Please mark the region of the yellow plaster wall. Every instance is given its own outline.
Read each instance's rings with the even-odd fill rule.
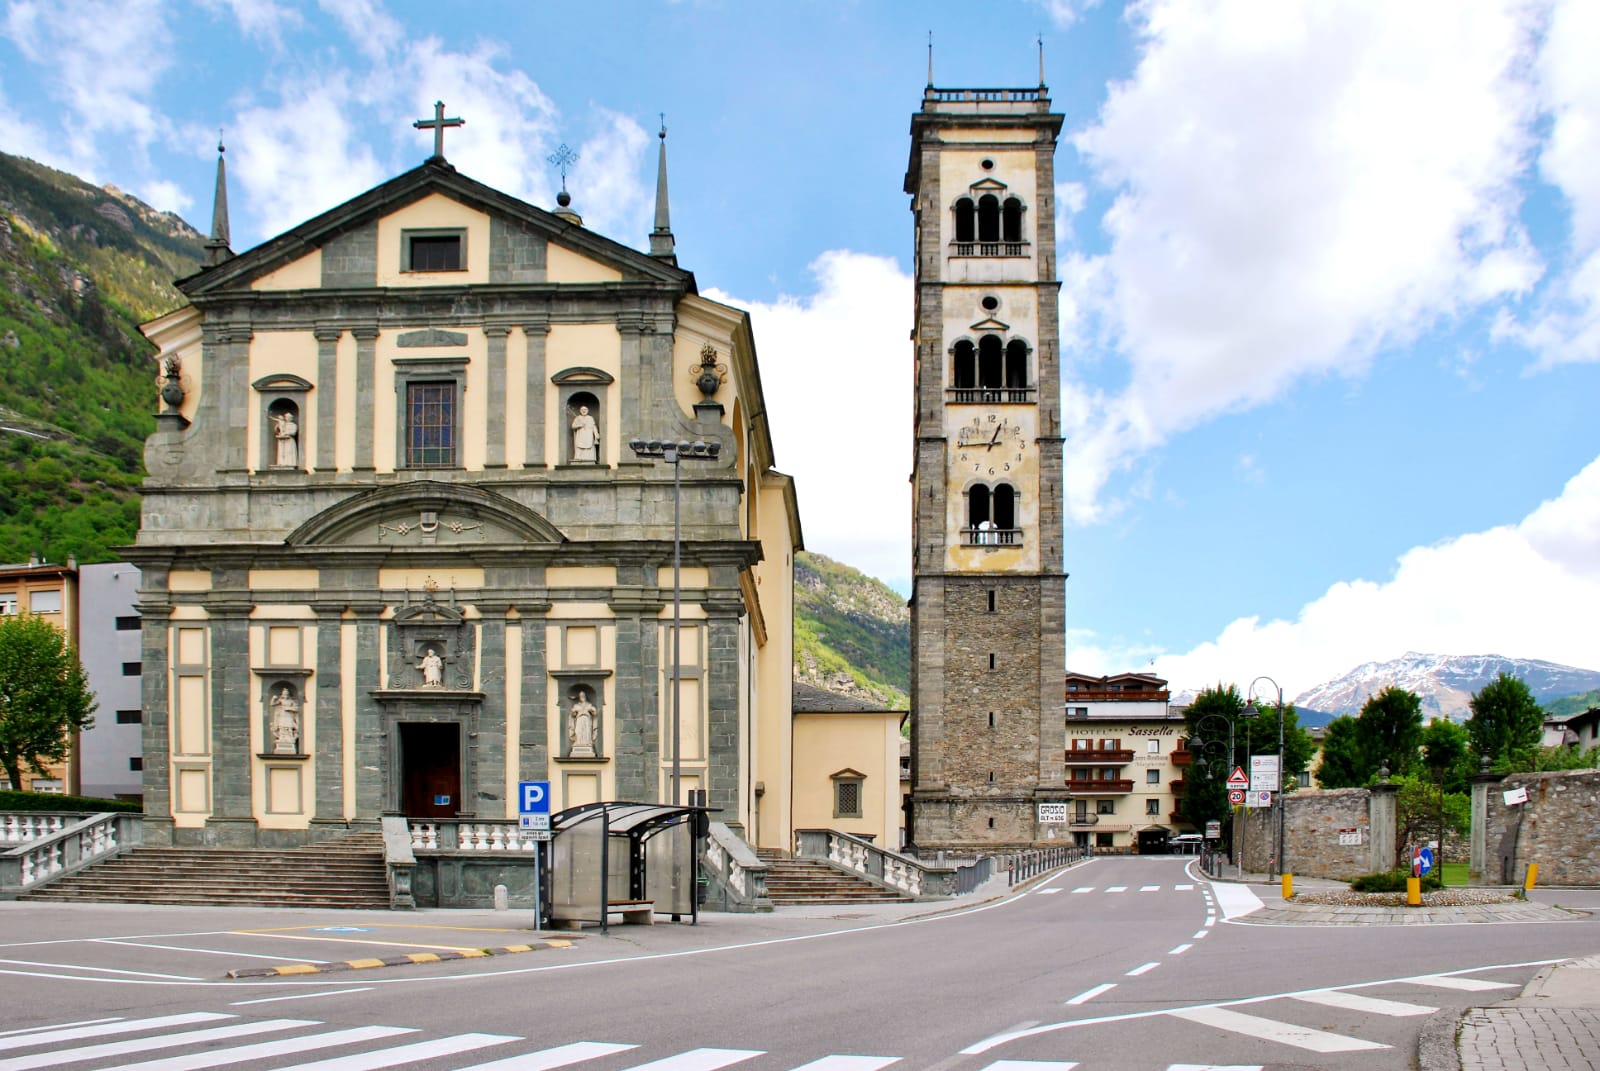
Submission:
[[[313,569],[287,570],[263,570],[253,569],[248,571],[247,582],[250,589],[283,590],[317,590],[320,585],[320,571]]]
[[[381,219],[378,224],[377,285],[397,287],[450,286],[487,283],[489,277],[490,221],[487,215],[435,192]],[[402,272],[402,239],[404,231],[431,228],[466,228],[466,270],[443,272]]]
[[[602,264],[555,243],[547,245],[547,263],[546,280],[551,283],[578,283],[620,281],[623,275],[612,267]]]
[[[576,567],[552,566],[546,569],[545,580],[547,588],[607,588],[615,586],[617,581],[615,566]]]
[[[319,288],[321,284],[322,254],[320,249],[314,249],[308,254],[258,278],[251,285],[251,289],[259,291],[274,291]]]
[[[1039,565],[1039,454],[1036,442],[1038,410],[1035,405],[960,405],[945,408],[948,449],[946,568],[951,571],[1014,572],[1037,572]],[[967,525],[967,490],[981,482],[992,487],[1004,480],[1019,491],[1014,509],[1016,526],[1024,530],[1023,543],[1013,546],[969,547],[962,544],[962,529]],[[964,449],[958,443],[959,430],[976,417],[985,421],[991,413],[1022,430],[1022,462],[1015,462],[1016,448],[1013,444],[1010,453],[1002,453],[1008,442],[1014,444],[1016,439],[1004,435],[1000,444],[989,450],[982,444]],[[987,474],[990,467],[996,470],[994,477]]]
[[[859,835],[870,834],[878,845],[898,851],[900,781],[899,776],[899,714],[891,711],[854,714],[796,714],[794,728],[794,829],[831,829]],[[865,775],[862,785],[862,818],[835,818],[833,774],[849,768]]]
[[[375,396],[373,419],[374,441],[374,466],[378,472],[394,472],[398,465],[397,421],[404,400],[396,388],[395,359],[442,355],[467,358],[464,395],[459,400],[459,449],[462,469],[480,472],[485,466],[488,398],[491,388],[488,377],[487,338],[480,328],[463,325],[461,329],[467,336],[466,347],[452,347],[442,351],[401,349],[396,342],[399,335],[426,325],[412,325],[383,332],[376,341]]]
[[[562,409],[558,392],[548,377],[573,367],[594,367],[606,372],[616,379],[621,378],[621,339],[613,322],[588,324],[564,324],[551,326],[546,342],[544,397],[545,419],[545,456],[552,465],[562,457],[563,436],[570,435],[569,420]],[[619,384],[614,383],[604,391],[606,407],[601,417],[601,433],[604,439],[603,456],[610,467],[614,467],[624,447],[620,429],[621,395]]]
[[[757,517],[767,520],[756,534],[763,548],[763,560],[753,567],[761,613],[767,629],[767,642],[755,651],[756,682],[754,726],[756,766],[752,776],[766,788],[756,806],[760,808],[758,846],[789,849],[793,827],[790,793],[792,733],[791,728],[793,652],[792,542],[787,525],[787,507],[781,485],[758,489],[762,505]]]
[[[343,417],[335,422],[335,466],[338,471],[348,471],[353,468],[356,454],[356,423],[349,400],[356,397],[358,342],[350,332],[346,331],[340,335],[335,347],[336,373],[336,396],[340,403],[338,407]],[[380,405],[376,407],[380,413],[384,407]]]
[[[173,570],[168,572],[168,590],[175,592],[202,592],[211,590],[212,584],[210,570]]]
[[[509,468],[515,469],[525,464],[527,457],[527,417],[530,389],[528,370],[528,337],[522,330],[512,330],[506,337],[505,459]]]
[[[672,388],[677,404],[685,415],[694,414],[694,405],[705,399],[689,372],[700,365],[702,346],[708,342],[716,349],[718,361],[727,371],[726,379],[712,399],[724,405],[723,423],[727,424],[740,392],[732,358],[733,342],[727,333],[710,329],[711,325],[698,321],[692,324],[681,324],[674,336]]]
[[[274,331],[256,333],[250,343],[249,382],[274,373],[293,374],[315,383],[318,375],[318,343],[311,331]],[[262,457],[263,423],[265,417],[258,393],[252,389],[247,413],[247,466],[253,470],[265,469],[267,460]],[[315,458],[319,428],[309,394],[302,396],[302,406],[312,411],[300,413],[299,451],[302,467]]]

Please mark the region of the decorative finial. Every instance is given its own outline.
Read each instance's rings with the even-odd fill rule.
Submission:
[[[434,133],[434,151],[430,159],[444,160],[443,139],[445,129],[464,126],[466,121],[460,117],[445,118],[444,113],[445,107],[442,101],[436,101],[434,118],[430,120],[426,119],[414,121],[414,129],[432,129]]]
[[[1045,87],[1044,53],[1042,31],[1037,36],[1039,61],[1039,84],[1041,88]]]
[[[223,134],[219,128],[218,154],[211,233],[205,247],[207,267],[217,266],[232,258],[233,254],[230,248],[231,239],[227,197]]]
[[[667,135],[667,130],[664,119],[664,112],[658,113],[660,117],[660,128],[658,136],[663,142]]]
[[[675,242],[670,223],[667,170],[667,160],[665,143],[667,132],[664,113],[659,113],[661,122],[659,133],[658,171],[654,225],[650,237],[650,255],[676,266]]]
[[[931,88],[934,84],[933,69],[933,32],[930,28],[928,32],[928,39],[927,48],[928,52],[927,73],[927,86]]]
[[[568,222],[581,225],[582,221],[581,216],[570,208],[572,198],[566,187],[567,170],[579,160],[579,155],[563,142],[555,151],[546,157],[548,163],[560,169],[562,187],[556,198],[559,207],[555,214]]]

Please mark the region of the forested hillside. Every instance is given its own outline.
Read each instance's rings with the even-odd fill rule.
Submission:
[[[910,655],[909,614],[905,599],[881,582],[822,555],[802,552],[795,557],[795,674],[798,681],[835,692],[873,699],[892,709],[908,709]]]

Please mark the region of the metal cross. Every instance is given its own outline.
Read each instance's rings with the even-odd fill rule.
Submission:
[[[566,177],[567,169],[578,161],[579,156],[563,142],[554,152],[547,156],[548,163],[559,168],[562,180],[562,190],[566,191]]]
[[[418,120],[413,123],[414,127],[418,129],[432,129],[434,133],[434,149],[432,159],[443,159],[443,140],[445,128],[465,126],[465,120],[459,117],[445,118],[443,101],[436,101],[434,118],[430,120]]]

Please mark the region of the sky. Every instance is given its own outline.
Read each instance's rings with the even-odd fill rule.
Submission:
[[[1155,671],[1180,689],[1268,676],[1292,697],[1359,665],[1412,652],[1522,656],[1600,670],[1600,63],[1600,5],[1588,0],[1212,0],[748,3],[743,0],[428,3],[255,0],[0,0],[0,148],[120,188],[208,230],[219,128],[226,139],[233,248],[240,252],[423,161],[433,140],[410,126],[441,100],[468,124],[447,134],[446,155],[462,173],[547,208],[562,180],[547,158],[563,143],[579,154],[566,182],[589,228],[639,249],[649,245],[658,129],[665,114],[676,251],[705,294],[751,312],[779,468],[796,478],[806,545],[910,592],[912,221],[903,187],[911,118],[930,75],[939,87],[1028,87],[1044,79],[1064,123],[1056,159],[1066,475],[1067,666],[1081,672]]]

